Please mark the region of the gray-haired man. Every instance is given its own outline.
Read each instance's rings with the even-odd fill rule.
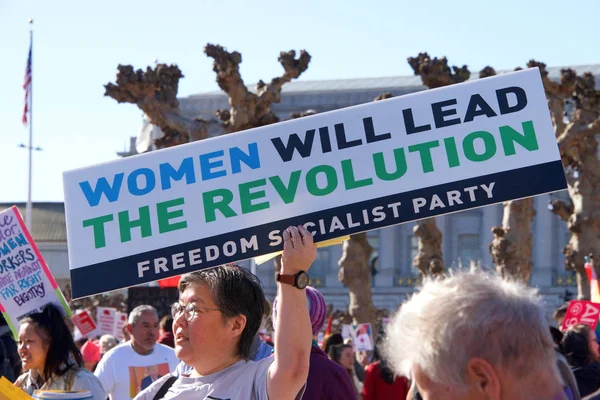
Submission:
[[[131,336],[131,340],[113,348],[105,354],[95,370],[95,374],[100,380],[105,390],[113,400],[129,399],[135,397],[137,393],[141,391],[142,382],[148,375],[149,367],[160,375],[164,375],[175,369],[179,361],[175,355],[174,350],[167,346],[157,343],[159,328],[159,320],[155,307],[143,305],[137,307],[131,311],[126,329]]]
[[[421,291],[404,304],[387,328],[388,341],[387,356],[398,375],[411,376],[423,400],[443,399],[448,400],[559,400],[566,399],[557,367],[554,344],[540,299],[535,290],[513,282],[506,281],[495,275],[480,273],[459,273],[446,278],[427,281]]]

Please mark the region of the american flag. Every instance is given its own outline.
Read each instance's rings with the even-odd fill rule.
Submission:
[[[24,79],[23,88],[25,91],[24,107],[22,119],[23,124],[27,126],[28,120],[29,106],[31,86],[32,82],[32,45],[30,44],[26,69],[26,71]]]

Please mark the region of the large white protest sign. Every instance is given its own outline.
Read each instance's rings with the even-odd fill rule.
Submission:
[[[566,183],[539,70],[531,69],[288,121],[64,173],[65,200],[73,296],[77,298],[152,281],[208,267],[275,252],[282,249],[282,230],[291,225],[304,225],[320,241],[405,222],[564,189]]]
[[[21,320],[30,314],[42,311],[45,306],[51,303],[64,310],[65,315],[70,317],[71,313],[62,293],[27,228],[17,207],[14,206],[0,212],[0,309],[13,333],[16,337]]]

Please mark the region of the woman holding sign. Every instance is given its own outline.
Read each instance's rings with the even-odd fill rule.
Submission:
[[[37,390],[80,391],[91,393],[93,400],[105,400],[107,397],[98,378],[84,368],[82,357],[67,326],[59,309],[51,304],[46,306],[42,312],[30,315],[21,321],[19,332],[19,353],[23,367],[27,372],[18,378],[15,384],[31,396]]]

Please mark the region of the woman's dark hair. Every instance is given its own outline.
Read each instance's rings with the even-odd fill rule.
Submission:
[[[166,315],[159,321],[159,326],[163,331],[171,333],[173,332],[173,319],[171,315]]]
[[[337,345],[345,343],[344,342],[343,336],[339,333],[335,333],[325,337],[323,343],[323,351],[327,354],[329,354],[330,347],[334,345]]]
[[[50,304],[44,307],[42,312],[31,314],[22,320],[21,324],[27,323],[32,324],[37,332],[48,346],[45,362],[43,380],[48,381],[53,375],[62,376],[67,373],[70,369],[77,369],[83,367],[83,360],[80,352],[76,345],[69,329],[63,318],[61,311],[54,305]]]
[[[382,346],[384,346],[384,338],[385,337],[381,336],[377,338],[374,350],[373,358],[373,362],[379,361],[379,365],[381,373],[381,376],[385,383],[389,384],[393,384],[396,378],[394,373],[390,367],[385,357],[382,357]]]
[[[553,326],[550,326],[550,332],[554,342],[559,348],[560,350],[560,347],[564,334],[557,328]]]
[[[561,343],[562,350],[569,364],[573,367],[579,367],[586,366],[592,363],[594,359],[589,347],[589,340],[590,326],[582,324],[578,324],[570,327],[565,333]]]
[[[336,362],[336,363],[340,364],[341,355],[343,350],[347,348],[353,349],[352,348],[352,346],[348,344],[342,344],[334,344],[329,347],[328,355],[332,361]]]

